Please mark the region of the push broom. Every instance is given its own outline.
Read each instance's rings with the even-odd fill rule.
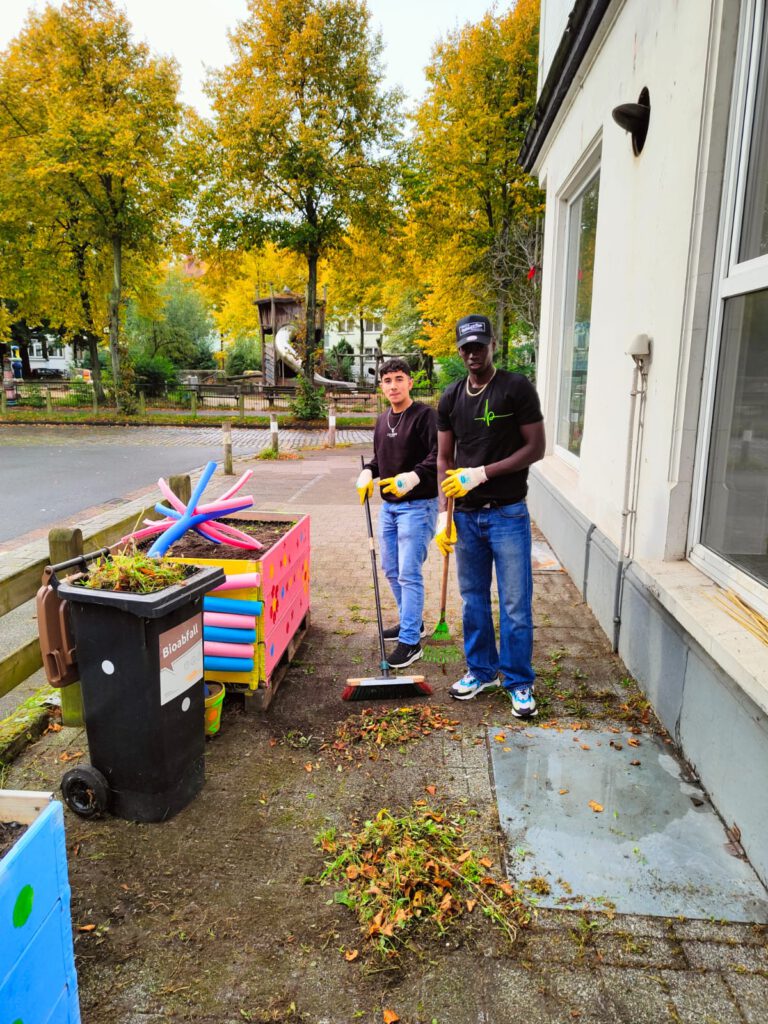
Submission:
[[[450,662],[459,661],[462,656],[458,648],[454,645],[446,619],[447,591],[449,568],[449,554],[444,555],[441,592],[440,618],[431,638],[430,644],[425,646],[423,656],[425,661],[443,665]],[[450,536],[453,519],[454,498],[448,498],[447,509],[446,534]]]
[[[386,658],[380,595],[371,514],[367,494],[364,503],[373,578],[381,661],[380,662],[381,675],[377,677],[359,678],[349,678],[341,698],[350,701],[374,701],[399,698],[411,695],[429,695],[433,692],[423,676],[397,676],[392,674]]]

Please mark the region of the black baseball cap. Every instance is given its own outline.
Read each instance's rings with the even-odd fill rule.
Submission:
[[[465,344],[473,342],[487,345],[493,342],[493,335],[491,323],[487,317],[480,315],[470,315],[460,319],[456,325],[456,339],[457,347],[461,348]]]

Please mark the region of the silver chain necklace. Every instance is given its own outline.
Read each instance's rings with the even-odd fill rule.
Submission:
[[[467,376],[465,386],[467,395],[472,398],[480,396],[494,378],[496,374],[496,367],[494,367],[493,372],[489,380],[476,391],[470,391],[469,376]]]
[[[395,425],[393,426],[390,421],[389,412],[387,412],[387,425],[389,429],[387,435],[388,437],[393,438],[397,436],[397,431],[396,427],[400,428],[399,427],[401,421],[406,409],[403,409],[400,413],[397,421]]]

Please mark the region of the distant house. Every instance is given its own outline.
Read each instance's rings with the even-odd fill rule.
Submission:
[[[349,345],[353,353],[352,372],[355,379],[370,383],[374,382],[378,358],[386,344],[386,331],[383,319],[372,317],[363,318],[342,318],[329,321],[325,336],[325,348],[326,352],[333,348],[342,341]]]
[[[538,381],[548,432],[548,455],[531,474],[530,502],[533,514],[662,720],[700,776],[724,819],[739,826],[743,845],[764,882],[768,874],[768,647],[729,615],[716,598],[731,590],[763,617],[768,615],[768,14],[764,0],[542,0],[538,105],[519,160],[547,190]]]

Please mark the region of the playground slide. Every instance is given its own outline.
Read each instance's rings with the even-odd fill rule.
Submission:
[[[277,331],[275,339],[275,345],[278,357],[296,372],[301,372],[302,365],[298,355],[291,342],[291,336],[294,329],[292,325],[286,324]],[[330,385],[338,389],[346,389],[355,390],[356,384],[350,382],[332,380],[321,375],[314,373],[314,383],[322,385]]]

